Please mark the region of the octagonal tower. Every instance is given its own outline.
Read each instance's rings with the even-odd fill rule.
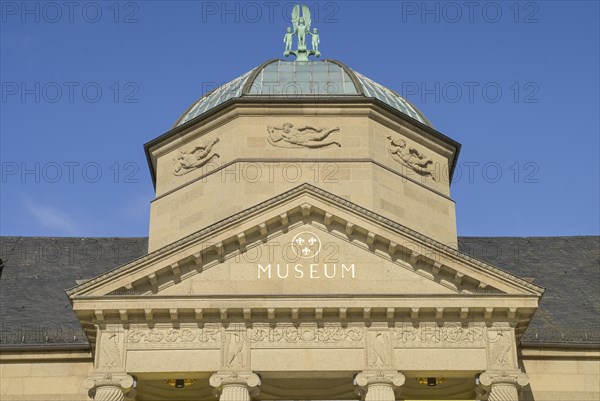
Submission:
[[[373,212],[447,245],[456,246],[455,204],[450,197],[450,179],[461,145],[438,132],[419,110],[398,94],[335,60],[301,61],[270,60],[203,96],[183,113],[169,132],[147,143],[145,147],[156,191],[151,207],[149,246],[151,252],[243,210],[303,185],[311,185]]]

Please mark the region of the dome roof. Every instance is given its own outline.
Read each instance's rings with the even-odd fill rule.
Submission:
[[[376,99],[412,118],[431,127],[431,124],[419,110],[405,99],[395,92],[377,83],[337,61],[329,60],[301,62],[297,61],[271,60],[254,69],[206,94],[191,106],[177,121],[174,126],[179,126],[203,114],[221,104],[233,98],[268,96],[272,99],[278,97],[287,99],[305,97],[309,98],[329,96],[342,97],[363,97]]]

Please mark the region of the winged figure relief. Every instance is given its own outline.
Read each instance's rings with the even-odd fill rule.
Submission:
[[[214,145],[219,141],[219,137],[210,142],[202,145],[195,146],[190,150],[181,150],[179,155],[173,160],[174,168],[173,175],[180,176],[186,174],[198,168],[203,166],[214,158],[218,158],[219,154],[215,153],[211,153]]]
[[[388,348],[386,337],[381,333],[377,333],[373,335],[373,339],[371,343],[370,352],[370,361],[369,361],[371,365],[386,365],[387,346]]]
[[[333,139],[329,138],[330,135],[340,131],[339,126],[331,129],[313,127],[308,125],[296,128],[292,123],[285,123],[280,127],[267,126],[269,135],[267,139],[271,145],[278,147],[284,147],[288,148],[295,147],[319,148],[334,145],[341,147],[340,143]]]
[[[390,141],[388,147],[388,151],[391,157],[398,162],[405,165],[421,175],[430,176],[435,182],[437,179],[434,173],[434,165],[433,161],[413,147],[409,147],[404,139],[394,139],[390,136],[386,136]]]
[[[107,334],[108,340],[103,342],[101,350],[101,357],[102,365],[106,367],[111,367],[117,365],[120,360],[120,352],[119,348],[117,344],[118,339],[118,335],[115,333]]]
[[[232,333],[229,337],[226,352],[226,361],[225,359],[226,366],[232,367],[233,366],[243,366],[243,351],[244,345],[243,340],[240,335],[236,333]]]

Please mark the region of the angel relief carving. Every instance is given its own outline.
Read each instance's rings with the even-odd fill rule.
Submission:
[[[101,333],[103,337],[100,349],[100,366],[105,367],[113,367],[121,363],[121,359],[120,350],[118,345],[119,337],[119,333],[110,332]]]
[[[416,149],[416,148],[408,146],[404,139],[393,139],[391,135],[386,136],[391,141],[387,148],[390,155],[394,160],[408,167],[417,173],[424,176],[430,176],[434,181],[438,181],[434,169],[434,162]]]
[[[512,348],[511,343],[511,337],[502,330],[497,330],[499,331],[495,331],[496,337],[490,343],[490,362],[492,365],[503,366],[507,366],[512,364],[511,352]]]
[[[245,339],[241,333],[228,333],[228,340],[225,345],[224,354],[224,366],[231,368],[240,368],[244,367],[244,343]]]
[[[181,150],[179,155],[174,159],[173,163],[174,167],[173,174],[177,176],[183,175],[203,166],[213,159],[221,156],[217,153],[211,153],[214,145],[219,142],[219,138],[216,139],[200,145],[195,146],[190,150]]]
[[[387,365],[388,341],[387,335],[384,333],[372,333],[369,352],[369,364],[373,366],[383,365]]]
[[[297,148],[301,147],[314,148],[319,148],[334,145],[341,147],[340,143],[334,139],[328,137],[340,131],[339,127],[330,129],[324,128],[318,128],[307,125],[300,127],[296,127],[290,123],[285,123],[280,127],[267,126],[268,135],[268,140],[270,144],[277,147],[290,148]]]

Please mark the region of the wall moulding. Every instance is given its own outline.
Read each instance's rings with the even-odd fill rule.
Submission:
[[[185,348],[217,348],[233,333],[239,341],[247,342],[254,348],[268,348],[275,344],[292,347],[326,347],[343,345],[344,347],[359,348],[364,347],[368,330],[386,334],[393,348],[427,348],[431,347],[470,348],[489,348],[495,354],[505,346],[506,341],[514,338],[509,325],[505,325],[500,334],[498,327],[486,325],[482,322],[447,322],[441,323],[430,321],[426,322],[398,322],[392,325],[382,322],[371,323],[359,322],[344,324],[337,322],[301,322],[297,323],[281,322],[256,322],[251,324],[239,323],[226,324],[217,322],[205,323],[200,326],[187,323],[175,328],[162,324],[151,327],[141,324],[132,326],[127,330],[119,333],[120,341],[124,342],[127,349],[154,348],[161,348],[173,346],[181,346]]]

